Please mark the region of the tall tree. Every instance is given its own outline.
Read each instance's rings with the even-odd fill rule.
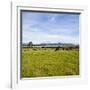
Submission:
[[[28,45],[28,47],[32,47],[33,43],[31,42],[29,42]]]

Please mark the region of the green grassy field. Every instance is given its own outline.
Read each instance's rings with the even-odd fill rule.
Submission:
[[[26,48],[22,48],[22,69],[21,67],[22,71],[22,77],[43,77],[56,76],[60,76],[75,75],[79,75],[79,50],[61,50],[55,51],[55,49],[48,48],[44,49],[40,48],[36,49]]]

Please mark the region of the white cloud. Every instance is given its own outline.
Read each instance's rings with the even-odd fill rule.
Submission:
[[[23,37],[25,41],[22,42],[27,42],[32,41],[34,43],[41,43],[50,42],[55,43],[55,42],[59,43],[57,42],[67,43],[71,43],[78,44],[79,42],[79,37],[77,36],[72,36],[68,35],[70,36],[66,35],[61,35],[49,34],[41,32],[29,32],[31,31],[27,32],[29,31],[24,31],[23,33]]]
[[[67,43],[71,43],[78,44],[79,42],[79,37],[78,36],[74,36],[62,35],[47,35],[47,36],[50,40],[59,41]]]
[[[57,42],[68,43],[79,43],[79,32],[78,27],[79,29],[78,22],[78,17],[76,17],[77,15],[76,16],[72,16],[68,14],[69,15],[65,14],[50,14],[46,13],[48,14],[38,13],[28,13],[30,12],[26,13],[23,17],[23,23],[22,27],[23,25],[22,30],[23,34],[22,38],[23,42],[27,42],[32,41],[34,43],[52,42],[53,43]],[[73,23],[74,22],[76,23]]]

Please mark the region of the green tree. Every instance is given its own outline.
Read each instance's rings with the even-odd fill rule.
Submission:
[[[31,42],[29,42],[28,45],[28,47],[32,47],[33,43]]]

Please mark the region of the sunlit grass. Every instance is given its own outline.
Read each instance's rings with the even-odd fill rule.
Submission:
[[[26,48],[22,48],[22,77],[40,77],[55,76],[60,76],[75,75],[79,75],[79,51],[77,50],[61,50],[55,51],[55,49],[48,48],[44,49],[40,48],[42,49],[38,48],[36,49]]]

